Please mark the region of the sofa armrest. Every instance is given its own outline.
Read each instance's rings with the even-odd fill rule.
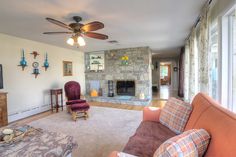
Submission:
[[[156,107],[145,107],[143,110],[143,121],[150,121],[159,122],[160,112],[161,114],[161,109]]]
[[[114,151],[108,156],[111,157],[138,157],[130,154],[129,154],[121,152]]]
[[[114,151],[107,157],[118,157],[118,153],[120,152]]]

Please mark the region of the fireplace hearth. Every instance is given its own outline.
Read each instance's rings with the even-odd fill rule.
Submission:
[[[135,96],[135,81],[125,80],[120,80],[116,82],[116,91],[117,95],[122,96]]]

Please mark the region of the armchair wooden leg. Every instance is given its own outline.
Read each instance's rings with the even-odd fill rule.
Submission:
[[[72,112],[72,117],[75,122],[77,119],[77,112]]]
[[[89,111],[85,111],[84,114],[85,114],[84,117],[85,120],[89,117],[88,112]]]
[[[67,109],[67,113],[71,113],[71,109],[67,104],[66,109]]]

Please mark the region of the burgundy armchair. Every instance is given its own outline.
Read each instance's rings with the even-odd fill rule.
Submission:
[[[70,81],[66,83],[64,87],[65,91],[65,94],[67,98],[66,107],[67,105],[67,111],[71,113],[72,115],[73,120],[77,121],[77,118],[81,117],[85,117],[83,118],[86,119],[88,118],[88,111],[90,107],[88,103],[84,100],[80,99],[81,93],[80,83],[74,81]],[[83,114],[80,116],[78,115]]]

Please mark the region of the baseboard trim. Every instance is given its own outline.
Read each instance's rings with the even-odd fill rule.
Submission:
[[[10,123],[21,119],[26,118],[30,116],[35,115],[49,110],[52,108],[48,105],[44,105],[46,106],[37,107],[23,111],[19,112],[9,115],[8,116],[8,122]]]

